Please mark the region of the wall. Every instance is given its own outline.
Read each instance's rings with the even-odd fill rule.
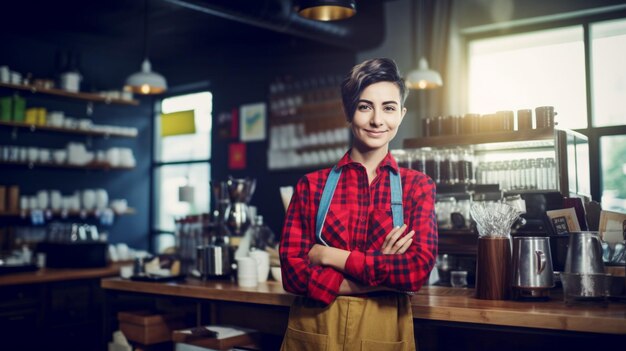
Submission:
[[[151,99],[142,99],[140,106],[94,104],[93,116],[87,116],[87,102],[56,97],[21,93],[27,100],[27,107],[42,106],[49,110],[62,110],[68,116],[76,118],[91,118],[94,124],[103,124],[136,127],[140,133],[136,139],[91,137],[56,133],[31,133],[20,130],[15,140],[8,128],[0,128],[0,144],[31,146],[59,149],[65,148],[69,141],[86,143],[88,149],[104,150],[116,146],[132,148],[138,165],[131,171],[113,171],[43,168],[28,169],[22,166],[0,166],[0,184],[20,184],[22,194],[33,195],[39,189],[58,189],[65,195],[71,195],[75,190],[103,188],[109,192],[109,199],[127,198],[130,207],[136,209],[136,214],[118,217],[111,227],[102,227],[108,232],[110,243],[124,242],[133,248],[148,249],[147,237],[148,233],[151,148]],[[60,51],[73,50],[80,53],[80,71],[84,77],[81,89],[87,91],[94,89],[105,90],[120,89],[126,75],[138,69],[138,65],[112,50],[93,43],[82,44],[67,37],[56,37],[51,40],[39,40],[34,37],[22,36],[12,33],[0,35],[2,46],[0,53],[0,65],[8,65],[11,69],[24,73],[31,72],[34,77],[56,79],[59,73],[55,67],[55,58]],[[10,95],[13,91],[2,89],[0,95]],[[0,219],[0,225],[7,225],[7,219]],[[27,225],[27,221],[18,220],[13,222]]]

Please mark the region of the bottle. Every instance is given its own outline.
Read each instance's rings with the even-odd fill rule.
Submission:
[[[471,149],[466,149],[461,151],[458,163],[458,174],[459,182],[466,184],[474,183],[475,179],[473,173],[473,153]]]
[[[427,175],[436,183],[440,183],[440,156],[438,150],[432,150],[428,152],[425,158],[425,170]]]
[[[250,246],[251,250],[257,249],[258,250],[264,250],[268,247],[274,247],[276,243],[275,234],[269,227],[265,225],[263,220],[263,216],[257,215],[252,228],[252,234]]]

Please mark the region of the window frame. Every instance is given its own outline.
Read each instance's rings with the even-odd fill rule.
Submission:
[[[588,137],[589,146],[591,198],[601,203],[602,191],[602,171],[600,143],[600,138],[605,136],[626,135],[626,123],[622,125],[593,127],[593,103],[592,58],[591,53],[592,49],[590,28],[593,23],[621,19],[626,19],[626,10],[617,10],[611,12],[591,14],[574,18],[557,19],[530,24],[523,24],[506,28],[496,28],[484,31],[462,34],[464,56],[468,59],[463,61],[463,70],[466,79],[469,83],[469,43],[474,40],[485,39],[536,31],[554,29],[562,27],[581,25],[583,29],[585,68],[587,115],[587,127],[573,130]],[[469,94],[467,86],[463,93],[465,102],[469,103]]]
[[[190,165],[208,163],[209,169],[208,179],[211,180],[212,151],[208,158],[204,159],[188,160],[162,161],[157,161],[157,154],[159,138],[156,134],[157,130],[156,125],[158,118],[160,118],[162,101],[166,99],[181,96],[210,91],[214,102],[214,93],[210,88],[210,84],[208,83],[193,84],[193,88],[185,87],[170,89],[167,94],[154,99],[153,104],[153,114],[151,122],[151,131],[152,139],[150,172],[149,217],[149,227],[148,250],[154,253],[155,247],[155,239],[162,234],[170,234],[174,236],[176,232],[160,229],[155,221],[159,208],[156,204],[156,200],[159,196],[158,191],[161,187],[157,187],[157,179],[156,175],[158,170],[163,167],[175,165]],[[209,199],[211,199],[211,194],[209,190]],[[211,139],[214,133],[211,131]],[[210,117],[213,118],[213,113]]]

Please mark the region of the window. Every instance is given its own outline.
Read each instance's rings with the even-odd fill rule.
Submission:
[[[567,21],[555,22],[552,28],[543,30],[515,28],[515,34],[482,33],[480,38],[470,38],[468,44],[468,101],[470,112],[491,113],[500,110],[513,110],[548,105],[554,106],[558,113],[556,120],[560,127],[576,130],[589,138],[589,148],[577,150],[577,156],[590,160],[590,175],[579,168],[579,178],[590,176],[592,199],[601,200],[603,209],[626,212],[626,103],[626,13],[622,11],[589,17],[579,17]],[[544,27],[550,27],[550,23],[543,23]]]
[[[603,209],[626,213],[626,135],[610,136],[601,137],[602,171],[602,186],[603,190],[602,195],[602,205]]]
[[[197,93],[167,98],[161,101],[160,109],[163,115],[155,116],[155,138],[153,172],[154,176],[153,195],[153,251],[158,253],[174,244],[175,219],[190,215],[210,212],[210,179],[212,94],[208,92]],[[180,127],[182,124],[186,128],[172,130],[171,126]]]
[[[624,101],[626,96],[626,20],[609,21],[593,24],[591,26],[592,50],[593,111],[594,120],[592,124],[596,127],[605,126],[622,125],[626,123],[626,110]]]
[[[469,45],[469,112],[487,114],[502,110],[534,109],[539,106],[554,106],[558,114],[555,119],[559,126],[570,129],[583,128],[587,125],[586,111],[585,68],[583,32],[583,26],[577,26],[476,40],[471,41]]]

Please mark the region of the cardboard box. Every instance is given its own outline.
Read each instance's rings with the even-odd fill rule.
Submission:
[[[125,312],[118,312],[119,328],[127,339],[131,341],[140,343],[144,345],[150,345],[170,341],[174,330],[180,329],[185,327],[184,322],[184,314],[180,313],[175,313],[161,314],[148,311],[129,311]]]
[[[260,344],[260,334],[255,330],[233,326],[226,326],[210,325],[203,327],[218,333],[216,337],[202,336],[192,335],[192,329],[177,330],[172,333],[172,341],[197,346],[203,347],[215,350],[229,350],[236,346],[244,346],[254,348],[258,348]]]

